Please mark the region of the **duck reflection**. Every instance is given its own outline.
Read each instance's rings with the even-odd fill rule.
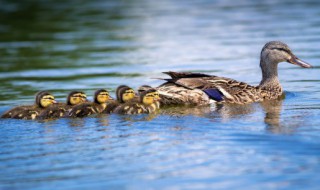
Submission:
[[[183,106],[165,107],[161,110],[161,114],[164,114],[174,116],[179,116],[192,115],[196,116],[209,118],[215,121],[216,120],[224,121],[225,122],[234,119],[254,121],[259,121],[260,116],[258,112],[264,112],[264,116],[263,121],[266,124],[267,130],[273,133],[287,133],[288,131],[281,128],[286,125],[282,124],[280,118],[282,109],[283,99],[278,100],[266,101],[259,103],[255,103],[246,105],[224,104],[219,104],[208,106],[197,106],[199,107]]]
[[[274,100],[272,101],[265,101],[260,103],[265,112],[265,116],[264,121],[266,124],[268,128],[273,128],[275,129],[280,127],[280,114],[282,110],[282,108],[283,100]]]

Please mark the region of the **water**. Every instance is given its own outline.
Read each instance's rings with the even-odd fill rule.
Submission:
[[[315,66],[311,69],[304,69],[285,63],[279,65],[280,82],[286,91],[285,100],[240,106],[224,106],[192,108],[169,108],[156,115],[127,116],[111,115],[80,119],[62,119],[44,122],[39,121],[1,120],[0,147],[0,189],[193,189],[319,189],[320,176],[320,119],[319,51],[320,43],[320,3],[314,0],[306,1],[270,1],[264,2],[248,1],[180,1],[176,0],[150,1],[145,0],[127,1],[44,1],[27,1],[1,0],[0,12],[0,113],[16,105],[32,103],[35,92],[48,89],[62,102],[69,90],[78,89],[84,90],[91,98],[95,88],[107,88],[113,94],[116,87],[121,84],[127,84],[135,88],[143,84],[157,86],[162,82],[153,78],[164,77],[161,72],[170,70],[202,72],[232,78],[255,85],[260,82],[259,55],[262,47],[269,40],[280,40],[286,42],[297,56]]]

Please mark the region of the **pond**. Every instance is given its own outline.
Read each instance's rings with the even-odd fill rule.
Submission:
[[[214,0],[186,1],[171,0],[153,1],[149,0],[119,1],[85,0],[81,1],[31,0],[22,1],[12,0],[1,0],[0,13],[0,114],[14,106],[32,103],[36,92],[40,90],[47,90],[53,93],[59,101],[65,101],[66,94],[72,90],[84,90],[92,100],[93,92],[99,88],[107,88],[113,96],[116,87],[124,83],[135,88],[143,84],[157,86],[161,84],[164,71],[190,71],[228,77],[257,86],[262,78],[259,63],[260,51],[265,43],[272,40],[279,40],[287,43],[298,57],[313,65],[313,69],[305,69],[286,63],[279,63],[279,77],[286,94],[283,100],[251,104],[243,106],[227,105],[213,105],[209,107],[171,107],[153,115],[124,116],[115,114],[84,118],[35,121],[1,119],[0,148],[0,189],[197,189],[318,189],[320,178],[320,87],[319,83],[320,53],[320,2],[315,0],[297,1],[249,1]]]

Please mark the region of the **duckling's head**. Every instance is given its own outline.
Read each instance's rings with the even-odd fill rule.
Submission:
[[[156,101],[160,101],[161,100],[160,95],[158,91],[154,89],[155,90],[154,93],[154,100]]]
[[[118,101],[122,103],[127,102],[134,98],[135,97],[135,93],[133,89],[125,85],[122,85],[118,87],[116,91],[117,99]]]
[[[140,101],[144,104],[146,105],[150,105],[154,103],[156,101],[160,100],[159,93],[154,89],[152,88],[148,90],[141,93],[140,97]]]
[[[260,65],[262,68],[267,67],[272,67],[272,65],[276,65],[281,62],[289,62],[289,63],[297,65],[301,67],[308,68],[312,67],[311,65],[301,60],[294,55],[288,45],[282,42],[278,41],[271,41],[267,43],[266,43],[261,52],[261,60]]]
[[[68,94],[67,101],[67,105],[76,105],[82,103],[87,102],[87,97],[85,93],[81,91],[72,91]]]
[[[45,91],[41,91],[36,94],[36,99],[35,101],[36,105],[42,108],[45,108],[55,103],[56,103],[54,96],[49,93],[50,92]]]
[[[138,91],[138,95],[141,95],[141,93],[150,89],[152,89],[152,87],[148,85],[143,85],[139,87],[137,91]]]
[[[103,89],[100,89],[96,91],[94,95],[94,102],[100,104],[106,103],[110,98],[109,92],[107,90]]]

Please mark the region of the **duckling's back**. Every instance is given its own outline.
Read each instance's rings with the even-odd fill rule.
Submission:
[[[58,103],[56,104],[51,106],[42,111],[37,117],[37,119],[54,119],[59,118],[65,116],[65,115],[71,108],[72,107],[64,103]]]
[[[73,107],[68,114],[68,117],[83,117],[98,113],[99,113],[99,105],[95,103],[82,103],[84,104],[80,104]]]
[[[114,112],[114,113],[121,114],[126,114],[130,115],[133,114],[137,114],[148,113],[148,111],[144,105],[140,103],[134,102],[130,102],[128,103],[122,104],[115,109]]]
[[[19,106],[12,109],[8,111],[1,116],[1,118],[5,118],[22,119],[34,119],[39,115],[40,111],[40,109],[33,105],[31,106]]]

